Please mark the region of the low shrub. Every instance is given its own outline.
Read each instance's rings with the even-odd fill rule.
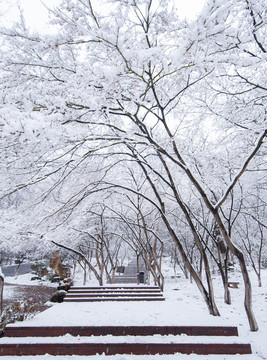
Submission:
[[[31,317],[39,311],[40,304],[35,302],[32,298],[30,298],[26,301],[16,301],[6,307],[5,308],[0,318],[0,326],[3,327],[9,323],[13,323],[17,321],[22,321]]]

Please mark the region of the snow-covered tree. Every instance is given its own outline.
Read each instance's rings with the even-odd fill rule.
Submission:
[[[1,160],[5,176],[2,197],[5,202],[17,192],[27,188],[34,189],[33,199],[40,204],[38,218],[47,218],[54,214],[59,224],[70,217],[75,209],[86,201],[94,201],[94,196],[102,191],[137,192],[129,184],[123,172],[123,164],[132,164],[133,171],[141,171],[148,186],[146,193],[141,193],[142,197],[158,211],[165,226],[208,304],[211,313],[218,314],[214,299],[208,258],[196,224],[197,214],[192,213],[192,206],[198,203],[215,221],[225,245],[238,258],[245,283],[245,305],[251,330],[258,330],[251,308],[251,286],[243,254],[235,244],[235,239],[227,230],[224,214],[229,207],[229,196],[246,170],[264,156],[263,146],[266,135],[264,70],[266,47],[264,43],[266,36],[264,1],[234,0],[209,0],[198,18],[191,22],[180,20],[174,9],[172,1],[148,0],[133,0],[101,1],[95,9],[92,3],[79,0],[63,0],[61,5],[51,11],[51,28],[48,34],[31,33],[23,21],[10,29],[1,29],[4,45],[1,75],[1,137],[3,141]],[[189,261],[171,217],[178,213],[183,218],[205,262],[207,290]]]

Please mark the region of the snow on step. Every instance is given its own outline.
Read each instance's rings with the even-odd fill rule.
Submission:
[[[116,285],[112,286],[111,285],[109,286],[104,286],[90,287],[82,286],[78,287],[76,286],[72,286],[70,290],[80,291],[81,290],[85,291],[102,290],[118,290],[122,291],[127,290],[159,290],[159,287],[157,286],[124,286],[126,285],[120,286]]]
[[[212,343],[208,337],[185,336],[165,335],[166,336],[161,335],[139,336],[115,336],[111,335],[99,336],[73,336],[69,334],[64,335],[59,337],[55,336],[53,337],[40,337],[36,336],[28,337],[5,337],[0,340],[0,349],[3,344],[42,344],[51,343],[55,344],[59,343],[74,344],[79,343],[92,344],[99,343],[104,344],[121,343],[132,344],[130,343],[143,344],[149,343],[152,344],[156,344],[160,343],[165,344],[171,343],[172,344],[184,344],[182,343],[193,344],[197,343],[202,344],[209,344],[213,343],[225,345],[234,344],[246,344],[239,339],[234,339],[234,340],[230,337],[216,336],[216,340]]]
[[[162,294],[160,290],[159,291],[155,290],[147,290],[149,291],[143,290],[98,290],[89,291],[83,290],[71,290],[71,288],[68,292],[68,294],[70,294],[79,296],[84,294],[87,295],[91,294],[93,295],[98,294],[107,295],[105,296],[112,295],[117,295],[121,294],[126,296],[129,295],[134,295],[145,294],[149,295],[154,294],[158,294],[156,295]]]
[[[145,265],[143,261],[142,260],[137,273],[137,263],[136,259],[134,259],[125,267],[124,272],[120,275],[116,275],[114,281],[116,283],[124,283],[126,284],[131,283],[135,284],[137,283],[138,273],[143,272],[145,276],[146,272]]]
[[[105,354],[91,355],[83,356],[75,355],[71,356],[61,355],[34,355],[34,357],[24,356],[10,356],[12,355],[0,357],[5,360],[41,360],[88,360],[107,360],[107,357]],[[170,360],[184,360],[188,358],[183,354],[179,354],[171,354],[141,355],[123,354],[122,356],[114,355],[109,355],[108,360]],[[252,360],[251,354],[246,354],[238,355],[238,354],[233,357],[233,355],[189,355],[188,360],[222,360]],[[258,357],[253,355],[253,360],[263,360]]]
[[[67,334],[74,336],[104,336],[108,335],[119,336],[128,336],[132,335],[136,336],[167,335],[176,335],[199,336],[222,336],[227,337],[238,336],[238,332],[237,327],[225,326],[134,326],[67,326],[12,326],[14,325],[5,327],[4,336],[7,337],[35,337],[40,336],[44,337],[63,336]]]
[[[162,293],[158,287],[150,287],[146,286],[138,287],[139,286],[131,287],[119,287],[94,287],[93,288],[87,287],[81,288],[73,287],[69,290],[64,299],[64,302],[85,302],[108,301],[164,301],[165,299]]]
[[[92,302],[101,301],[99,302],[106,301],[116,301],[114,302],[121,301],[165,301],[165,298],[163,297],[117,297],[109,297],[111,298],[103,297],[73,297],[69,296],[64,298],[64,302]]]
[[[145,355],[164,354],[173,354],[177,353],[206,355],[211,354],[251,354],[251,349],[250,344],[244,344],[236,343],[232,344],[220,343],[209,344],[205,343],[128,343],[86,343],[82,342],[76,343],[66,343],[30,343],[2,344],[0,350],[0,356],[7,355],[15,355],[19,356],[24,355],[43,355],[47,354],[56,355],[89,355],[104,354],[108,355],[123,354]]]
[[[126,284],[131,283],[136,283],[136,278],[131,278],[121,277],[119,278],[115,278],[115,282],[118,283]]]
[[[177,326],[94,326],[90,327],[86,326],[30,327],[7,326],[5,330],[4,337],[0,339],[0,356],[10,356],[15,355],[19,356],[42,355],[46,354],[55,355],[90,355],[103,354],[107,355],[126,354],[143,355],[166,354],[197,354],[201,355],[214,354],[251,354],[251,349],[250,345],[236,340],[238,335],[237,328],[233,327]],[[216,341],[211,342],[211,335],[216,336]]]
[[[128,294],[122,293],[118,293],[107,294],[95,292],[96,293],[90,294],[92,293],[81,293],[79,294],[75,293],[70,293],[66,294],[65,300],[68,297],[118,297],[116,296],[124,297],[128,296],[129,297],[134,296],[132,297],[140,296],[144,297],[146,296],[153,297],[162,296],[162,294],[152,293],[148,294],[140,292],[139,294],[133,293],[126,293]]]
[[[162,296],[162,293],[158,292],[145,292],[141,291],[137,292],[126,292],[126,293],[122,291],[122,292],[117,291],[115,292],[100,292],[96,291],[92,292],[74,292],[70,291],[67,294],[67,295],[76,296],[114,296],[112,297],[117,296]]]
[[[101,293],[99,292],[105,293],[122,292],[126,293],[130,292],[133,293],[133,292],[137,293],[142,292],[146,293],[155,292],[161,292],[159,288],[142,288],[138,289],[132,288],[118,288],[102,289],[102,287],[97,288],[90,289],[84,288],[72,288],[67,292],[76,293],[87,292],[92,293],[92,294],[96,292]]]
[[[156,291],[160,290],[159,287],[155,286],[156,287],[148,286],[114,286],[106,287],[102,286],[96,287],[76,287],[74,286],[70,288],[70,290],[79,291],[99,291],[97,290],[106,291],[116,291],[114,290],[121,291]]]

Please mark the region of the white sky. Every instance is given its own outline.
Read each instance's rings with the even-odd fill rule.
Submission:
[[[47,12],[41,2],[41,0],[19,0],[24,10],[24,14],[27,24],[31,27],[35,29],[44,29],[46,25],[47,17]],[[206,0],[175,0],[175,4],[177,8],[180,17],[193,18],[196,14],[200,12]],[[17,13],[15,10],[16,4],[16,0],[0,0],[0,23],[5,24],[9,24],[15,20]],[[44,0],[42,1],[50,7],[52,7],[61,1],[59,0]],[[94,2],[97,4],[97,1]]]

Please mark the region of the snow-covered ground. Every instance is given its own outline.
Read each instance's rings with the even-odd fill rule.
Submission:
[[[80,303],[64,303],[53,305],[47,310],[37,315],[32,319],[21,322],[19,326],[38,326],[83,325],[91,326],[110,325],[205,325],[221,326],[226,325],[238,327],[239,337],[228,339],[217,337],[211,341],[218,342],[246,342],[251,343],[253,355],[220,356],[216,355],[197,356],[197,359],[209,360],[228,359],[258,360],[267,359],[267,287],[267,270],[262,271],[263,287],[259,288],[253,272],[250,273],[253,286],[253,302],[255,315],[259,325],[259,332],[250,332],[243,305],[244,291],[241,274],[235,271],[231,279],[240,283],[238,289],[231,289],[232,305],[226,305],[223,301],[223,291],[219,277],[215,277],[214,284],[217,303],[221,316],[217,317],[209,315],[207,308],[198,291],[195,284],[181,277],[176,279],[171,279],[171,271],[166,273],[166,283],[164,293],[166,302],[132,302]],[[195,355],[178,355],[150,356],[124,355],[108,356],[103,355],[91,356],[57,356],[56,360],[97,359],[119,360],[164,359],[175,360],[182,359],[196,359]],[[174,336],[168,337],[159,335],[145,338],[144,341],[159,342],[171,341],[176,342],[207,342],[212,340],[204,337]],[[93,337],[74,338],[70,335],[60,336],[60,342],[71,342],[75,341],[86,342],[112,342],[113,336]],[[133,337],[116,337],[116,342],[138,342],[143,340]],[[35,360],[44,359],[52,359],[54,356],[47,355],[43,356],[34,356]],[[10,342],[9,338],[1,338],[0,344]],[[56,338],[46,338],[44,342],[54,342]],[[28,283],[25,274],[24,278],[15,280]],[[30,359],[34,357],[29,356],[20,358],[21,360]],[[37,338],[32,338],[31,342],[38,342]],[[2,357],[2,359],[12,359],[9,357]],[[75,285],[79,285],[78,278]],[[93,281],[90,285],[97,284]],[[20,342],[25,341],[20,338]]]

